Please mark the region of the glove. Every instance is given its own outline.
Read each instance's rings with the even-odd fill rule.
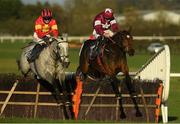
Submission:
[[[38,42],[41,46],[46,44],[47,43],[43,40],[42,40]]]
[[[109,38],[110,37],[109,33],[104,33],[103,35],[104,37]]]
[[[109,37],[111,37],[115,34],[110,30],[105,30],[103,35],[108,38]]]
[[[49,37],[47,35],[42,38],[45,42],[47,42],[49,41]]]

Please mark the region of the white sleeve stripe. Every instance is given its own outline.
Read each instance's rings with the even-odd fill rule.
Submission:
[[[96,20],[94,26],[101,25],[101,21],[97,20],[97,22]]]
[[[116,20],[113,20],[109,23],[111,23],[111,25],[117,23]]]

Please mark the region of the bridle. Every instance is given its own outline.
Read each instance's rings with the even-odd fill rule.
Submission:
[[[126,40],[132,40],[128,38],[131,38],[131,35],[130,34],[127,34],[122,32],[118,32],[119,34],[117,34],[117,35],[120,35],[120,39],[119,40],[122,40],[120,42],[122,42],[122,44],[120,44],[114,41],[111,37],[108,38],[113,44],[117,44],[119,48],[119,47],[125,51],[126,51],[126,52],[129,51],[129,47],[128,46],[129,46],[129,43],[128,46],[125,46],[123,45],[124,40],[126,39]],[[116,34],[115,34],[116,35]]]

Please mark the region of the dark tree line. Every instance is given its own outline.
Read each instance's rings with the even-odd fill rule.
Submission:
[[[142,20],[139,15],[139,10],[165,9],[170,9],[168,10],[176,9],[180,9],[180,0],[65,0],[64,5],[52,4],[46,3],[44,4],[40,3],[29,5],[25,5],[19,0],[0,0],[0,35],[32,35],[34,28],[34,23],[35,19],[39,16],[43,8],[50,8],[53,12],[54,17],[57,21],[60,33],[67,33],[71,35],[87,35],[91,34],[92,30],[92,22],[95,15],[103,10],[107,7],[112,8],[117,15],[122,14],[126,16],[126,23],[120,24],[121,28],[125,28],[129,26],[133,26],[133,33],[136,35],[179,35],[180,33],[179,29],[180,27],[175,25],[164,22],[162,20],[148,23]]]

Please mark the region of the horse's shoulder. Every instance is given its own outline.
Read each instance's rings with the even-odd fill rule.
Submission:
[[[84,43],[89,43],[95,40],[87,39],[89,40],[84,41]]]

